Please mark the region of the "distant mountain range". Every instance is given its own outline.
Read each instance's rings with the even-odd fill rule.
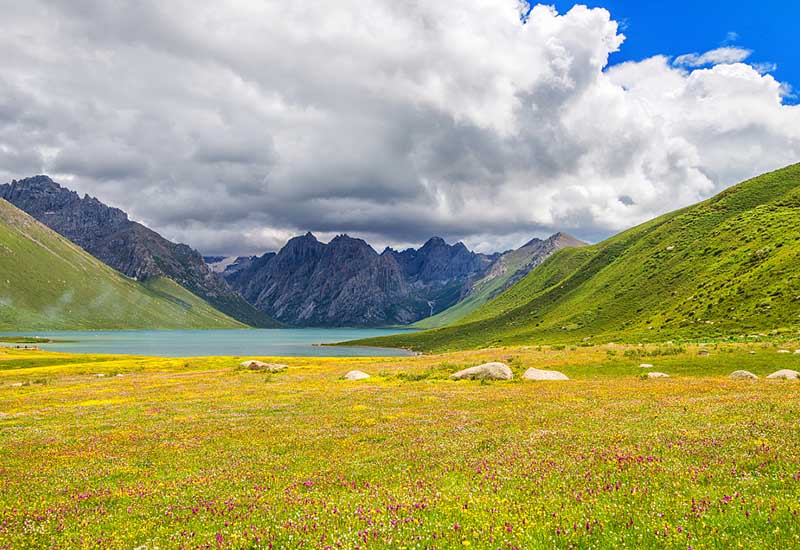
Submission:
[[[145,282],[139,282],[124,276],[97,259],[72,242],[56,233],[6,201],[0,198],[0,330],[109,329],[245,328],[243,324],[221,313],[204,301],[171,280],[163,277],[150,278]]]
[[[559,232],[544,240],[535,238],[517,249],[506,252],[495,259],[487,273],[472,283],[465,297],[451,307],[437,314],[414,323],[414,328],[434,328],[450,324],[468,315],[518,282],[551,255],[562,248],[587,246],[586,243],[564,233]]]
[[[406,325],[444,312],[474,294],[479,296],[470,303],[477,303],[493,289],[498,290],[514,278],[518,280],[550,254],[563,246],[584,244],[566,235],[553,236],[547,242],[536,239],[515,251],[489,255],[471,252],[463,243],[449,244],[439,237],[430,238],[421,248],[398,251],[388,247],[380,255],[366,241],[341,234],[326,245],[310,233],[292,239],[277,253],[268,253],[258,257],[227,258],[209,257],[205,260],[251,303],[272,317],[286,324],[301,326],[373,326]],[[490,287],[489,283],[475,284],[485,279],[497,280],[497,285]]]
[[[616,341],[637,342],[775,334],[797,335],[800,323],[800,163],[733,186],[709,200],[656,218],[592,246],[562,249],[513,286],[468,315],[441,329],[371,340],[360,343],[435,351],[548,342]]]
[[[47,176],[38,176],[0,185],[0,198],[4,199],[78,245],[103,262],[127,276],[143,281],[160,278],[169,278],[205,300],[224,313],[250,326],[263,327],[275,327],[277,323],[250,305],[217,274],[209,269],[199,252],[184,244],[175,244],[139,223],[129,220],[125,212],[108,206],[87,195],[81,197],[76,193],[59,185]]]
[[[291,239],[279,252],[241,258],[205,257],[187,245],[174,243],[136,221],[130,220],[124,211],[108,206],[88,195],[82,197],[43,175],[0,185],[0,197],[76,244],[112,268],[140,282],[171,280],[216,308],[221,312],[249,326],[272,327],[284,324],[293,326],[368,327],[407,325],[425,319],[430,327],[460,319],[517,281],[559,248],[586,244],[560,232],[546,240],[535,239],[516,250],[488,255],[472,252],[461,242],[451,245],[435,236],[418,249],[397,250],[388,247],[380,254],[363,240],[340,234],[329,243],[321,243],[311,233]]]

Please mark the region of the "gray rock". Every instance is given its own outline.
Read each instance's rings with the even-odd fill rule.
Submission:
[[[758,379],[758,376],[748,371],[742,370],[738,370],[731,373],[729,377],[733,379]]]
[[[240,366],[247,368],[251,370],[267,372],[278,372],[287,369],[289,365],[281,364],[267,363],[256,360],[249,360],[241,363],[240,362]]]
[[[358,370],[354,370],[349,372],[343,376],[343,380],[354,381],[368,379],[372,376],[364,372]]]
[[[787,369],[782,369],[771,374],[766,377],[768,379],[772,379],[795,380],[800,378],[800,374],[798,371]]]
[[[497,362],[491,362],[462,370],[451,375],[449,379],[456,380],[470,379],[475,380],[511,380],[513,376],[511,369],[503,363]]]
[[[666,378],[671,377],[667,374],[659,372],[650,372],[646,374],[649,379]]]
[[[561,372],[549,370],[543,370],[534,368],[530,368],[525,371],[522,378],[525,380],[533,380],[537,381],[548,380],[569,380],[569,378]]]

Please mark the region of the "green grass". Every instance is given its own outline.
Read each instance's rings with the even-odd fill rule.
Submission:
[[[781,368],[800,369],[800,355],[776,353],[779,348],[796,349],[797,340],[708,345],[709,356],[699,356],[697,345],[517,347],[405,358],[261,358],[290,365],[286,371],[270,375],[239,368],[242,357],[172,359],[73,355],[0,349],[0,548],[411,548],[791,548],[800,545],[800,429],[800,382],[767,380],[762,376]],[[447,380],[452,371],[489,360],[503,360],[511,366],[516,380],[491,383]],[[573,379],[566,382],[523,382],[518,377],[529,366],[558,369]],[[648,362],[673,378],[642,381],[640,363]],[[747,369],[763,377],[755,381],[735,381],[726,376],[735,369]],[[348,383],[339,378],[353,368],[373,374],[370,380]]]
[[[512,288],[452,325],[438,330],[394,336],[367,341],[370,345],[399,346],[421,350],[447,350],[544,342],[697,340],[709,338],[742,337],[755,333],[794,332],[800,328],[800,192],[800,165],[794,165],[735,186],[700,204],[662,216],[588,248],[560,250]]]
[[[168,279],[155,279],[144,285],[121,275],[64,238],[34,220],[5,201],[0,199],[0,330],[91,329],[178,328],[240,328],[244,325],[219,312],[199,298]]]

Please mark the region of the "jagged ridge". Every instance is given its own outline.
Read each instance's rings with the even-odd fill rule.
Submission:
[[[165,277],[171,279],[208,302],[221,311],[251,326],[264,327],[278,326],[273,320],[247,303],[221,277],[210,270],[199,253],[187,245],[174,243],[139,223],[130,220],[125,212],[108,206],[87,194],[83,197],[42,175],[0,185],[0,196],[78,245],[103,262],[126,275],[141,281]]]

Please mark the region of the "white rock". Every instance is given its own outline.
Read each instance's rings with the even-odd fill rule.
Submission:
[[[800,349],[798,349],[794,351],[794,354],[796,354],[800,355]]]
[[[788,369],[783,369],[771,374],[766,377],[768,379],[772,379],[795,380],[800,378],[800,374],[796,371]]]
[[[104,373],[98,373],[94,375],[94,376],[98,378],[102,378],[106,376]]]
[[[525,371],[522,378],[525,380],[534,380],[538,381],[545,380],[570,380],[567,376],[560,372],[551,370],[543,370],[532,368],[530,368]]]
[[[15,383],[12,383],[8,385],[11,387],[19,387],[23,386],[23,383],[19,382]]]
[[[343,376],[343,380],[353,381],[362,380],[370,378],[370,375],[364,372],[355,370],[349,372]]]
[[[787,354],[792,353],[788,350],[782,349],[780,351],[779,349],[777,353],[783,354]]]
[[[742,370],[738,370],[731,373],[729,377],[733,379],[758,379],[758,376],[748,371]]]
[[[639,365],[640,368],[653,368],[654,366],[655,365],[651,364],[644,363]]]
[[[469,379],[476,380],[482,379],[497,380],[511,380],[513,376],[511,369],[503,363],[497,362],[492,362],[458,371],[450,376],[450,379],[455,380]]]
[[[240,362],[240,366],[248,368],[252,370],[264,371],[269,372],[276,372],[284,370],[288,368],[288,366],[283,364],[279,364],[267,363],[256,360],[249,360],[241,363]]]
[[[650,379],[663,378],[668,378],[671,377],[667,374],[659,372],[649,372],[646,376]]]

